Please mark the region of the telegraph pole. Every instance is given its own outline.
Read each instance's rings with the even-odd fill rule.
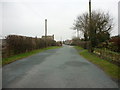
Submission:
[[[91,0],[89,0],[89,17],[91,21]]]
[[[47,19],[45,19],[45,47],[47,47]]]
[[[90,52],[92,52],[92,36],[91,23],[91,0],[89,0],[89,34],[90,38],[89,36],[90,42],[90,48],[89,46],[90,50],[89,48]]]
[[[77,28],[77,38],[79,38],[79,30]]]

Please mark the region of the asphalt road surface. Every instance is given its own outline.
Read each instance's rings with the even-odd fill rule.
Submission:
[[[79,55],[78,53],[73,47],[69,46],[63,46],[62,48],[44,51],[45,52],[39,53],[37,54],[24,59],[19,60],[3,67],[3,88],[118,88],[118,86],[116,82],[112,81],[110,77],[108,76],[100,69],[95,65],[91,63]]]

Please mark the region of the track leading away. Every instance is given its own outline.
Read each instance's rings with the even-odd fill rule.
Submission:
[[[80,56],[76,50],[73,47],[69,46],[63,46],[62,48],[50,50],[45,51],[29,57],[24,59],[19,60],[3,67],[3,88],[116,88],[118,87],[117,83],[116,83],[109,78],[103,71],[96,66]]]

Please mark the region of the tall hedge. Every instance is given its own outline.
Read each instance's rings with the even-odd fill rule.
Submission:
[[[46,44],[44,39],[35,37],[35,38],[23,36],[13,35],[8,35],[5,40],[6,42],[6,50],[4,51],[6,55],[3,55],[3,57],[6,56],[4,57],[9,57],[9,56],[22,53],[31,51],[37,49],[43,48],[47,46],[55,46],[56,44],[57,43],[53,40],[46,40],[47,44]]]

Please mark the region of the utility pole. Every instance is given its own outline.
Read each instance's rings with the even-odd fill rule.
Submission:
[[[91,22],[91,0],[89,0],[89,16]]]
[[[79,30],[77,28],[77,38],[79,38]]]
[[[45,47],[47,47],[47,19],[45,19]]]
[[[91,23],[91,0],[89,0],[89,34],[90,44],[90,48],[89,46],[90,50],[89,48],[90,52],[92,52],[92,36]]]

